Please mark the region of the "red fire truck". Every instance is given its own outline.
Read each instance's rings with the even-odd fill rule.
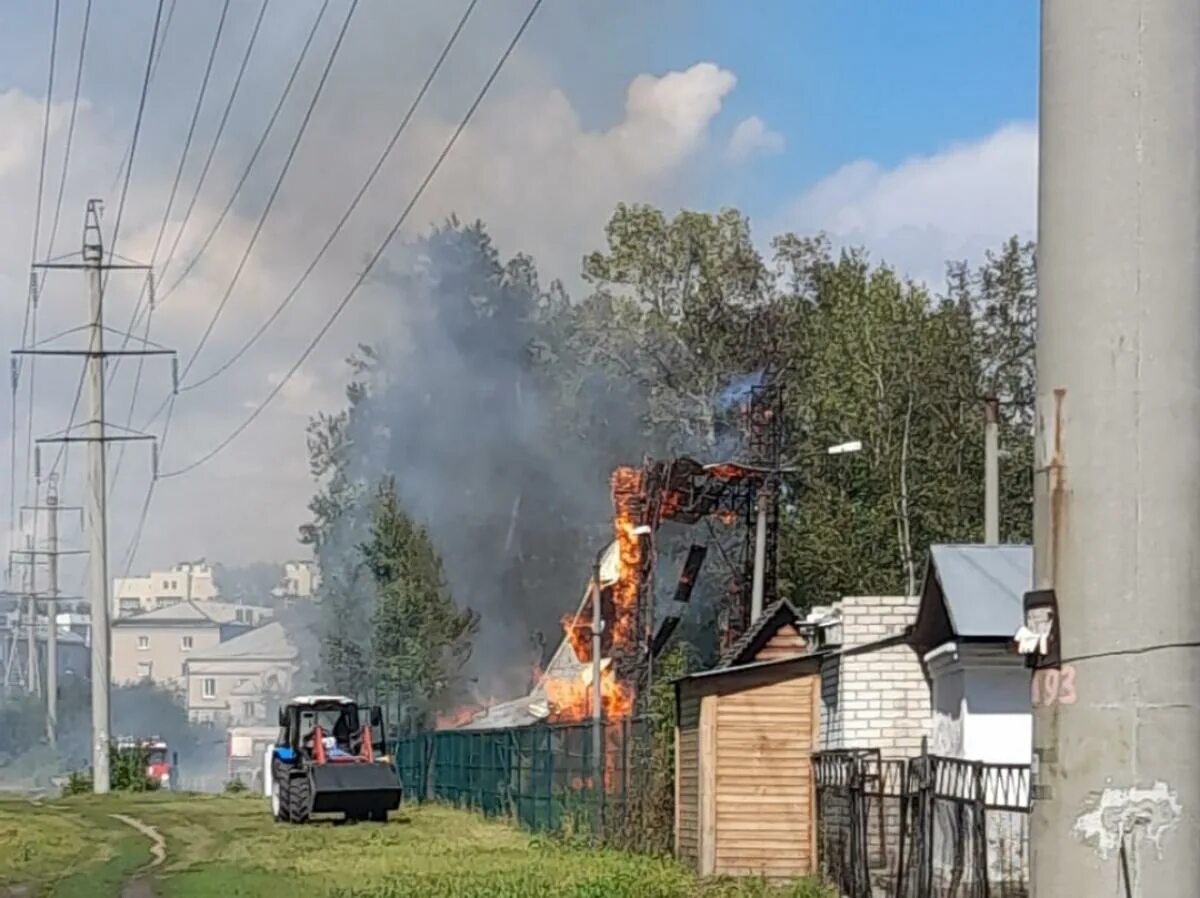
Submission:
[[[118,739],[117,748],[122,751],[136,750],[145,751],[147,759],[147,777],[158,784],[161,789],[172,789],[174,784],[174,767],[167,742],[159,737],[143,738],[127,738]]]

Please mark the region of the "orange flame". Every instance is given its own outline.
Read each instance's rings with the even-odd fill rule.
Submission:
[[[621,467],[612,476],[612,493],[615,516],[614,526],[618,550],[618,578],[611,588],[612,606],[606,609],[606,627],[611,636],[607,659],[602,662],[601,683],[602,710],[607,720],[629,717],[633,709],[632,688],[619,680],[613,660],[636,649],[636,619],[643,553],[640,538],[634,531],[638,525],[636,512],[642,489],[642,472],[635,468]],[[581,720],[591,716],[593,703],[592,671],[589,665],[574,677],[547,677],[543,682],[553,717],[557,721]],[[586,664],[591,664],[591,627],[569,615],[563,622],[566,635],[577,658]]]

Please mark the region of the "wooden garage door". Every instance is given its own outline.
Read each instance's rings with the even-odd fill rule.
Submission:
[[[818,725],[816,676],[804,676],[719,697],[717,705],[716,748],[715,873],[783,878],[804,875],[814,870],[812,841],[814,805],[811,760]]]

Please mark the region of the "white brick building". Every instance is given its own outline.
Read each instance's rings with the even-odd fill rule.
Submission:
[[[814,628],[814,651],[828,653],[821,666],[822,681],[820,747],[824,750],[856,748],[878,748],[885,757],[909,757],[919,754],[931,720],[930,689],[918,654],[904,641],[916,615],[919,597],[846,597],[830,608],[816,608],[806,621]]]

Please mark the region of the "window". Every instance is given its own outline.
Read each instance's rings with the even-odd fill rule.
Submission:
[[[193,647],[193,636],[181,636],[181,649],[184,651],[190,651]]]
[[[170,588],[169,581],[163,579],[162,583],[162,587],[165,591],[166,590]]]
[[[243,704],[242,714],[244,719],[251,720],[256,717],[256,703],[252,701],[245,701]]]
[[[216,683],[215,678],[205,678],[202,682],[202,697],[208,699],[216,698]]]
[[[139,662],[137,666],[137,672],[139,680],[147,680],[151,678],[152,672],[152,664],[149,662]]]
[[[144,635],[137,637],[137,650],[148,650],[149,646],[149,637]]]
[[[119,615],[124,616],[138,613],[141,609],[140,601],[136,598],[121,598],[119,601]]]

